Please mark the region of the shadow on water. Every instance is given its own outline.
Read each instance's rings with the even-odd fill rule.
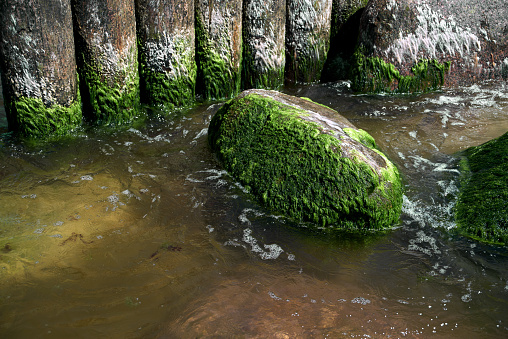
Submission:
[[[279,338],[320,336],[358,338],[377,337],[406,338],[436,337],[501,338],[508,334],[508,250],[480,244],[454,234],[453,211],[458,182],[456,151],[479,144],[508,131],[508,97],[505,84],[488,84],[415,96],[371,96],[350,94],[347,82],[287,89],[288,93],[304,96],[331,107],[374,136],[379,146],[398,166],[407,185],[400,224],[388,233],[363,239],[312,232],[287,219],[263,209],[217,163],[207,144],[207,126],[218,105],[202,105],[180,114],[157,114],[138,126],[115,130],[93,129],[34,150],[8,141],[0,146],[0,338],[46,337],[119,338],[268,337]]]

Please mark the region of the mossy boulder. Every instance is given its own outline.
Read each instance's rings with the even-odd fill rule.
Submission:
[[[508,244],[508,132],[502,136],[479,146],[470,148],[462,153],[461,166],[461,186],[456,208],[456,221],[458,229],[464,234],[472,238],[485,242],[505,245]]]
[[[402,199],[402,187],[397,168],[376,147],[374,139],[366,132],[357,128],[335,111],[306,99],[294,97],[273,91],[261,90],[247,90],[224,105],[212,119],[209,129],[209,141],[219,160],[228,172],[271,210],[282,213],[298,221],[309,221],[327,229],[354,230],[381,229],[397,223],[401,211]]]

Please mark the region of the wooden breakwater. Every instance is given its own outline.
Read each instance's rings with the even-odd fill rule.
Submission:
[[[64,134],[80,125],[83,121],[110,124],[127,122],[135,117],[140,102],[171,107],[185,106],[193,102],[197,93],[206,99],[220,99],[232,97],[242,89],[255,87],[280,88],[286,81],[318,82],[329,44],[332,0],[291,0],[283,1],[227,0],[4,0],[0,5],[0,51],[3,89],[9,128],[23,136],[47,136]],[[285,60],[291,60],[292,65],[288,68]],[[285,57],[288,50],[292,58]],[[308,67],[310,74],[303,74]],[[321,49],[316,54],[316,45]]]

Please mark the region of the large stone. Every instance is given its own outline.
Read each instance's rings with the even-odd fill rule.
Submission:
[[[196,27],[198,74],[198,89],[205,99],[211,99],[230,98],[240,92],[241,80],[242,40],[242,0],[196,0]]]
[[[211,146],[227,171],[258,198],[268,208],[299,220],[309,221],[330,229],[346,229],[351,230],[380,229],[397,223],[401,211],[402,199],[402,188],[397,168],[376,147],[374,139],[363,130],[358,129],[335,111],[306,99],[294,97],[273,91],[259,90],[247,90],[224,105],[212,119],[209,129],[209,139]]]
[[[430,0],[424,1],[400,0],[371,0],[363,13],[360,25],[359,47],[355,60],[353,83],[354,89],[360,91],[381,91],[418,92],[438,88],[443,85],[469,84],[479,80],[508,77],[508,32],[506,28],[508,24],[508,7],[505,0],[472,1],[450,0]]]
[[[330,30],[332,7],[332,0],[287,0],[287,7],[286,34],[286,63],[285,74],[286,80],[292,83],[312,83],[320,80],[324,64],[326,60],[330,44]]]
[[[83,100],[84,114],[88,114],[87,118],[103,124],[130,122],[136,115],[140,100],[139,91],[139,78],[136,33],[136,24],[134,0],[72,0],[75,23],[75,37],[76,41],[81,93]]]
[[[163,105],[167,107],[182,106],[188,105],[195,100],[196,71],[195,52],[194,13],[194,0],[164,0],[155,2],[148,0],[136,0],[137,35],[139,44],[139,54],[141,85],[141,100],[153,106]]]
[[[24,136],[37,137],[64,134],[81,124],[81,105],[77,83],[76,65],[71,7],[70,0],[29,1],[25,0],[1,0],[0,5],[0,62],[6,111],[10,129]]]
[[[508,244],[508,132],[502,136],[479,146],[470,148],[462,153],[461,168],[461,186],[456,208],[456,220],[458,229],[463,233],[475,239],[482,241],[504,245]]]
[[[243,46],[242,79],[242,85],[243,89],[256,88],[276,89],[284,85],[285,51],[286,1],[270,0],[244,0],[243,9]]]

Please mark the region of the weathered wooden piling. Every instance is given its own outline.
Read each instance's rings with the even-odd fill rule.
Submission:
[[[312,83],[320,80],[322,70],[327,57],[330,41],[330,29],[332,5],[332,0],[287,0],[286,52],[286,80],[290,82]]]
[[[71,0],[1,0],[0,5],[0,59],[5,105],[9,128],[23,136],[34,137],[41,137],[64,134],[81,124],[81,105],[77,83],[75,51],[72,27]]]
[[[136,114],[139,103],[139,77],[137,57],[136,26],[134,0],[72,0],[77,48],[77,61],[81,84],[81,92],[83,100],[84,114],[89,113],[91,120],[105,124],[126,122],[131,120]]]
[[[242,0],[196,0],[196,40],[198,71],[198,90],[207,99],[215,99],[231,97],[239,92],[241,84],[242,37]]]
[[[284,82],[285,52],[286,14],[286,2],[275,0],[244,0],[243,9],[243,54],[242,85],[243,89],[258,88],[276,89],[282,86]]]
[[[194,0],[162,0],[158,1],[142,0],[135,0],[137,24],[141,85],[141,99],[151,105],[164,105],[168,107],[189,105],[195,98],[196,68],[195,55],[194,6]]]

